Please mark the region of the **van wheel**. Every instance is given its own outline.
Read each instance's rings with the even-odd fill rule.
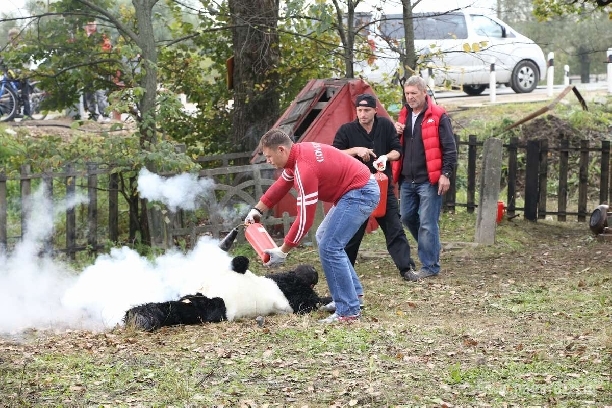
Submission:
[[[466,84],[462,85],[462,90],[467,94],[471,96],[477,96],[481,94],[487,87],[486,85]]]
[[[527,93],[532,92],[536,88],[539,81],[539,73],[538,69],[534,63],[527,60],[523,60],[516,65],[512,73],[511,82],[511,88],[517,93]]]

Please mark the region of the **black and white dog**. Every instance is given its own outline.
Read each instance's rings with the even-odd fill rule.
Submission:
[[[211,322],[231,321],[236,319],[277,314],[297,313],[301,314],[313,311],[326,300],[319,297],[313,288],[318,281],[318,274],[312,265],[299,265],[294,271],[258,276],[248,270],[249,261],[246,257],[240,256],[232,259],[231,268],[220,272],[204,283],[202,287],[196,294],[184,296],[178,300],[158,303],[149,303],[131,308],[124,315],[124,323],[150,332],[165,326],[197,324]]]

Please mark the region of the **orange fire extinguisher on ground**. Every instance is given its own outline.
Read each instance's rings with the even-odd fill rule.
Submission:
[[[254,223],[248,225],[245,231],[245,236],[247,240],[250,244],[255,250],[264,263],[267,263],[270,259],[270,255],[264,252],[266,249],[270,249],[277,248],[276,244],[267,231],[263,225],[259,223]]]
[[[372,217],[378,218],[384,216],[386,213],[387,196],[388,186],[388,178],[385,173],[381,171],[377,171],[374,177],[378,184],[380,191],[380,199],[379,203],[372,213]]]

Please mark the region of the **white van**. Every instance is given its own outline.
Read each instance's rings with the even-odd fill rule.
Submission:
[[[522,35],[500,20],[482,14],[465,11],[457,11],[445,13],[414,13],[413,20],[415,39],[415,51],[425,66],[430,68],[437,86],[461,87],[468,95],[479,95],[489,86],[491,62],[494,57],[497,84],[505,84],[518,93],[527,93],[533,91],[546,71],[546,62],[542,49],[530,39]],[[362,62],[355,65],[357,74],[372,82],[379,82],[391,78],[400,72],[399,54],[391,50],[394,45],[403,47],[404,28],[402,14],[388,14],[382,17],[374,36],[376,58],[373,63]]]

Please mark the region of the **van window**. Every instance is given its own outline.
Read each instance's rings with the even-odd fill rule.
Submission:
[[[466,39],[468,36],[467,28],[464,16],[457,14],[443,14],[445,15],[426,16],[420,16],[414,19],[414,26],[415,40],[433,40],[456,39]]]
[[[413,14],[414,40],[432,40],[455,39],[466,39],[468,35],[465,17],[461,14]],[[404,39],[403,15],[399,14],[390,14],[381,19],[380,32],[384,38],[391,40]]]
[[[480,15],[470,15],[476,35],[488,37],[493,38],[504,38],[504,29],[498,24],[492,20],[487,17]]]

